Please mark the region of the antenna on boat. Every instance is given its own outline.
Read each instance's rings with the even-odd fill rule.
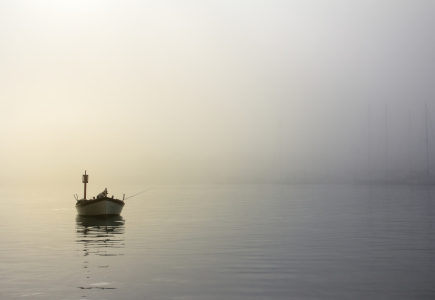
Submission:
[[[85,174],[83,176],[82,181],[84,184],[84,200],[86,200],[86,186],[88,182],[88,175],[86,175],[86,171],[85,169]]]

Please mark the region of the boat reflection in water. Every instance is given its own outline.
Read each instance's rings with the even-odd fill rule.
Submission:
[[[120,216],[109,216],[105,218],[92,217],[88,216],[81,216],[77,215],[76,219],[78,239],[77,242],[83,244],[84,257],[90,254],[103,255],[121,255],[118,253],[111,253],[113,248],[124,248],[124,240],[123,236],[125,227],[124,226],[125,220]]]
[[[83,268],[86,269],[87,276],[78,288],[83,289],[115,289],[111,283],[105,282],[100,280],[95,283],[95,277],[107,277],[111,263],[116,258],[110,256],[116,256],[123,255],[121,250],[125,247],[124,240],[125,220],[119,215],[115,216],[99,217],[83,216],[77,215],[76,220],[77,244],[82,246],[80,250],[85,258],[83,262]]]

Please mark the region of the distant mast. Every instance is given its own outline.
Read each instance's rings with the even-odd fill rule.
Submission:
[[[385,113],[385,166],[386,176],[388,176],[388,171],[389,173],[388,166],[388,104],[386,104]]]
[[[368,117],[368,129],[369,133],[368,142],[368,177],[370,180],[371,172],[371,153],[370,155],[371,149],[371,119],[370,108],[370,104],[369,102]]]
[[[408,175],[411,175],[412,171],[411,162],[411,110],[409,110],[408,115],[409,115],[408,118],[408,138]]]
[[[428,118],[427,105],[427,101],[425,104],[425,114],[426,132],[426,164],[427,162],[426,171],[427,175],[429,175],[429,147],[428,130]]]
[[[85,169],[85,174],[83,176],[82,180],[84,184],[84,200],[86,200],[86,186],[88,182],[88,175],[86,175],[86,171]]]

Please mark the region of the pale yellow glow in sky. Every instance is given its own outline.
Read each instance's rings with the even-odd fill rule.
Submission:
[[[288,173],[332,169],[341,172],[353,166],[363,137],[369,101],[378,115],[388,102],[395,116],[391,120],[399,133],[410,108],[419,115],[425,101],[433,102],[435,108],[433,82],[435,69],[434,52],[435,5],[429,1],[367,1],[359,3],[344,1],[223,1],[210,3],[199,1],[1,1],[0,6],[0,158],[2,182],[68,182],[80,177],[85,169],[103,180],[121,180],[127,182],[226,182],[243,178],[277,179],[280,165]]]

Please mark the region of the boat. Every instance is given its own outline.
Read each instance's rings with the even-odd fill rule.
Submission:
[[[401,185],[405,184],[412,185],[435,185],[435,173],[430,168],[429,135],[428,129],[429,127],[429,120],[427,104],[425,102],[425,147],[426,167],[425,171],[416,172],[411,170],[399,172],[390,170],[392,169],[388,167],[388,115],[387,113],[388,107],[386,107],[385,129],[385,171],[381,171],[373,172],[371,165],[371,155],[370,151],[371,147],[370,143],[371,139],[370,135],[371,133],[370,126],[370,105],[369,110],[368,130],[369,134],[368,142],[368,174],[364,177],[354,176],[354,182],[357,183],[375,185]],[[408,135],[409,143],[409,157],[408,159],[409,169],[411,169],[411,124],[411,119],[409,116],[409,131]]]
[[[408,181],[408,184],[413,185],[435,185],[435,174],[431,171],[430,164],[429,138],[428,127],[429,127],[428,118],[428,112],[427,103],[425,103],[425,138],[426,170],[423,172],[410,174]]]
[[[125,204],[124,200],[115,199],[114,196],[108,198],[107,188],[102,192],[92,199],[86,199],[86,189],[88,181],[88,176],[85,170],[85,174],[83,175],[84,191],[84,198],[79,200],[78,196],[74,195],[77,201],[76,206],[77,211],[79,216],[119,216]]]

